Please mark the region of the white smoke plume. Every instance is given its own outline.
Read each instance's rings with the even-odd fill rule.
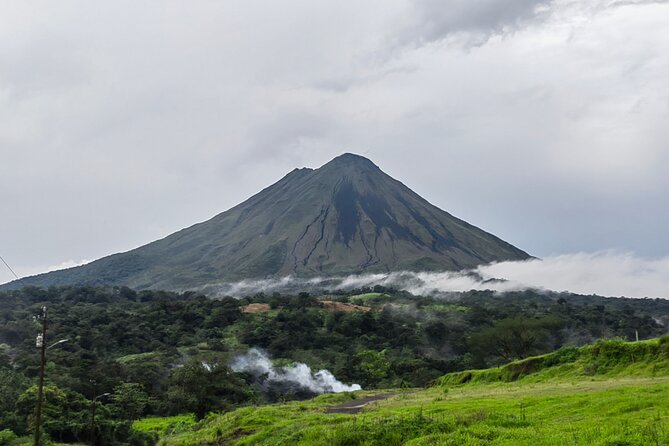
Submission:
[[[264,377],[266,383],[285,383],[296,384],[314,393],[320,394],[325,393],[337,393],[361,390],[361,386],[357,384],[347,385],[337,380],[333,374],[327,370],[323,370],[313,373],[310,367],[302,363],[297,363],[293,365],[285,367],[275,367],[268,356],[263,352],[256,348],[252,348],[246,354],[235,357],[230,364],[231,369],[236,372],[246,372],[256,376]]]
[[[201,289],[205,293],[216,296],[244,296],[262,292],[269,293],[273,292],[292,293],[327,289],[332,290],[345,290],[380,285],[410,292],[417,295],[428,295],[475,290],[491,290],[501,292],[533,289],[617,297],[623,296],[640,298],[651,297],[669,298],[669,257],[654,259],[645,259],[632,254],[613,251],[603,251],[594,253],[579,253],[522,261],[499,262],[481,266],[473,270],[457,272],[398,272],[337,277],[302,279],[289,276],[278,279],[254,280],[210,285]]]

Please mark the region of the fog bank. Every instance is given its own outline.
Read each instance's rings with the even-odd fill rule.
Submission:
[[[417,295],[428,295],[475,290],[490,290],[502,292],[531,289],[617,297],[669,297],[669,257],[654,259],[643,258],[630,253],[610,251],[552,256],[542,259],[502,262],[484,265],[472,270],[456,272],[399,272],[331,277],[320,277],[305,279],[290,276],[276,279],[246,280],[240,282],[214,284],[203,287],[201,291],[214,296],[243,296],[263,292],[295,293],[300,291],[345,290],[380,285],[410,292]]]

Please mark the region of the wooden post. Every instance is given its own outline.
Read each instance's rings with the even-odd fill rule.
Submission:
[[[34,446],[40,446],[40,430],[42,410],[43,392],[46,356],[46,342],[47,320],[47,306],[42,306],[42,329],[40,351],[41,352],[39,381],[35,415]]]
[[[90,380],[92,387],[91,413],[90,437],[90,442],[91,446],[95,446],[95,420],[96,400],[97,384],[95,380]]]
[[[91,440],[90,438],[91,446],[95,446],[96,434],[95,420],[96,404],[96,398],[94,398],[92,402],[91,415],[91,426],[90,430],[91,430],[90,434]]]

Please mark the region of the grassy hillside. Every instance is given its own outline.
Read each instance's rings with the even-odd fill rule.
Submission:
[[[510,382],[520,380],[524,382],[542,382],[557,379],[583,379],[588,377],[609,378],[635,376],[642,377],[669,376],[669,337],[665,337],[659,339],[630,343],[619,340],[599,341],[594,344],[578,348],[574,347],[565,347],[555,352],[510,363],[498,368],[450,373],[438,380],[439,385],[445,386],[469,383],[481,383]]]
[[[369,404],[357,415],[328,414],[327,409],[351,398],[362,398],[366,392],[323,396],[309,401],[245,408],[207,419],[183,432],[161,438],[163,446],[180,446],[200,444],[269,445],[512,445],[664,445],[669,443],[669,353],[669,337],[636,343],[603,341],[578,349],[563,349],[553,353],[512,363],[500,368],[455,373],[444,376],[432,387],[420,391],[404,390],[387,399]]]

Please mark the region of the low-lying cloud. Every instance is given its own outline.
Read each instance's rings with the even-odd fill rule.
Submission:
[[[255,280],[209,285],[201,290],[208,294],[220,296],[245,296],[260,292],[269,293],[273,292],[292,293],[303,291],[332,290],[347,290],[378,285],[404,290],[417,295],[429,295],[476,290],[489,290],[504,292],[532,289],[618,297],[654,297],[669,298],[669,257],[654,259],[641,258],[633,254],[611,251],[552,256],[542,259],[502,262],[484,265],[472,270],[457,272],[399,272],[332,277],[320,277],[305,279],[290,276],[276,279]]]
[[[525,262],[502,262],[478,268],[483,277],[502,277],[519,287],[533,287],[556,291],[568,291],[581,294],[596,294],[606,296],[647,297],[658,297],[669,298],[669,257],[654,259],[644,259],[630,253],[607,252],[583,253],[550,257],[543,260],[533,260]]]
[[[283,367],[275,367],[269,357],[259,349],[251,348],[246,354],[235,357],[230,364],[231,369],[236,372],[246,372],[260,378],[265,386],[270,386],[277,383],[291,386],[298,386],[315,394],[348,392],[361,390],[361,386],[357,384],[347,385],[341,382],[328,370],[320,370],[313,373],[310,367],[303,363],[296,363],[292,365]]]

